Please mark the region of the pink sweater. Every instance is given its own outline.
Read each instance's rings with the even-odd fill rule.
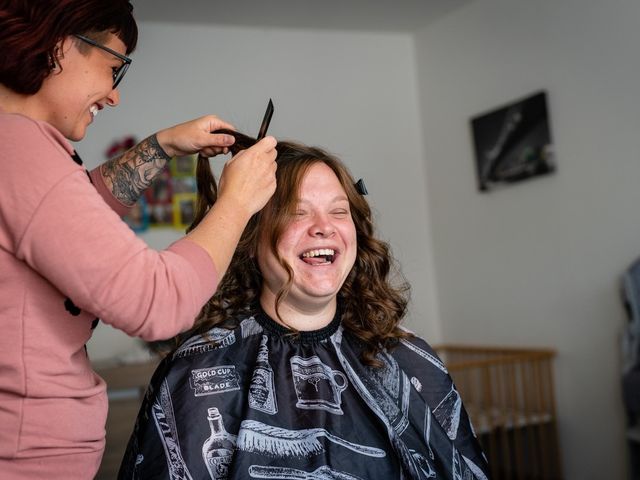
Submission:
[[[218,278],[212,260],[201,247],[183,238],[161,253],[148,248],[118,216],[127,209],[110,194],[97,169],[91,173],[93,186],[84,169],[71,159],[73,148],[61,134],[48,124],[0,111],[0,348],[0,479],[89,479],[94,477],[103,454],[107,405],[105,382],[93,372],[84,347],[91,336],[91,324],[96,317],[118,329],[147,340],[167,338],[190,327],[200,308],[215,291]],[[82,311],[73,315],[64,305],[68,297]]]

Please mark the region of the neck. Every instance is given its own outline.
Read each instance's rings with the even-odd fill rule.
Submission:
[[[320,329],[328,325],[333,319],[336,313],[337,303],[336,296],[328,301],[317,304],[295,305],[285,300],[280,303],[278,310],[279,316],[276,314],[275,301],[275,296],[268,292],[268,289],[263,289],[260,299],[260,302],[263,309],[274,321],[288,328],[300,331],[311,331]]]
[[[39,113],[40,111],[38,104],[36,95],[31,95],[21,94],[16,92],[1,84],[0,85],[0,108],[3,112],[21,114],[36,120],[44,120],[43,116]]]

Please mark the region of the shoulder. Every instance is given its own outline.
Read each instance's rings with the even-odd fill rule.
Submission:
[[[3,146],[18,148],[23,151],[45,147],[52,148],[65,155],[69,155],[73,152],[73,148],[67,139],[56,129],[46,122],[34,120],[24,115],[7,113],[0,113],[0,134]]]
[[[53,127],[46,122],[36,121],[22,115],[14,114],[0,113],[0,144],[2,148],[0,155],[0,169],[3,182],[25,185],[29,185],[33,187],[43,185],[47,188],[65,175],[82,170],[70,157],[74,150],[70,143]]]
[[[232,347],[234,348],[255,336],[262,333],[263,329],[253,315],[241,315],[223,326],[214,326],[202,333],[193,334],[181,342],[180,346],[171,354],[171,359],[176,360],[182,358],[194,358],[209,352],[222,352]]]
[[[38,122],[21,115],[0,113],[0,188],[0,216],[7,222],[2,226],[13,232],[12,237],[15,243],[11,248],[17,248],[17,243],[22,237],[36,211],[44,205],[43,200],[59,185],[67,185],[63,180],[67,179],[88,184],[88,177],[78,174],[84,170],[71,159],[70,154],[73,150],[68,141],[51,126],[43,122]],[[70,198],[65,197],[68,205],[74,203]]]
[[[39,130],[38,122],[26,116],[20,114],[12,113],[0,112],[0,124],[2,124],[2,132],[1,134],[21,132],[30,133],[34,133]]]
[[[433,410],[455,389],[452,379],[447,368],[434,349],[422,338],[415,336],[407,339],[402,339],[396,347],[390,353],[415,389]]]
[[[166,356],[154,374],[152,390],[157,391],[163,383],[168,392],[181,391],[187,383],[196,397],[216,392],[221,384],[230,382],[236,385],[245,369],[252,365],[262,337],[263,330],[253,317],[241,318],[234,328],[213,327],[203,333],[194,334],[185,339],[176,350]]]
[[[411,368],[423,368],[425,364],[430,368],[432,368],[441,373],[447,375],[448,373],[447,369],[443,362],[438,355],[433,347],[425,340],[411,332],[412,336],[409,338],[400,340],[397,346],[393,351],[393,355],[399,361]]]
[[[409,329],[404,326],[399,327],[406,333],[410,335],[407,339],[402,339],[399,343],[406,348],[418,348],[427,352],[431,354],[436,355],[433,347],[424,339],[418,335],[413,331]]]

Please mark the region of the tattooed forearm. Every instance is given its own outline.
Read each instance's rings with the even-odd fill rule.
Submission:
[[[159,144],[154,134],[123,154],[108,161],[101,166],[101,172],[107,186],[118,200],[124,204],[131,206],[138,200],[144,190],[149,187],[153,180],[162,170],[170,158]]]

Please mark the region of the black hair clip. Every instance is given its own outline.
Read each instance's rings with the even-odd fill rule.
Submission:
[[[354,186],[358,192],[359,193],[362,195],[367,195],[368,193],[364,182],[363,179],[359,179],[354,185]]]

